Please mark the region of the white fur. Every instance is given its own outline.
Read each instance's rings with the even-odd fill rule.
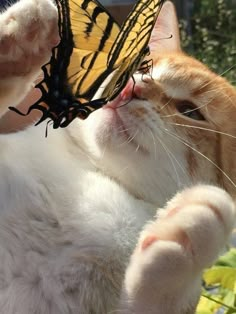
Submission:
[[[194,188],[188,189],[176,195],[167,205],[165,209],[157,211],[158,219],[145,226],[136,249],[132,255],[130,264],[127,270],[124,285],[123,298],[122,303],[125,309],[124,313],[147,313],[151,314],[172,313],[178,314],[189,313],[193,313],[200,291],[200,276],[202,269],[211,265],[212,261],[217,257],[215,253],[221,250],[233,227],[235,218],[235,209],[234,204],[227,194],[219,188],[201,185]],[[144,247],[145,239],[155,236],[156,238]],[[157,278],[154,274],[158,274]]]
[[[126,137],[113,109],[103,108],[94,113],[85,121],[74,121],[67,129],[49,130],[49,136],[45,138],[45,123],[38,127],[30,127],[21,132],[0,136],[0,261],[0,310],[2,314],[93,314],[105,314],[117,309],[125,270],[134,247],[139,232],[147,220],[153,219],[157,206],[162,206],[180,187],[191,184],[191,179],[186,170],[185,147],[173,138],[167,138],[162,120],[158,117],[155,123],[146,116],[143,120],[133,118],[132,107],[144,107],[151,112],[151,103],[134,100],[127,106],[119,109],[119,114],[129,134],[130,140]],[[17,84],[12,80],[12,76],[4,77],[4,73],[0,73],[8,92],[0,98],[2,113],[9,104],[17,104],[25,96],[38,72],[43,59],[48,59],[50,49],[45,49],[42,59],[37,59],[37,47],[47,45],[53,46],[54,39],[50,40],[51,31],[56,24],[56,11],[49,0],[21,0],[0,17],[0,37],[4,35],[1,26],[9,15],[14,15],[16,26],[8,31],[21,34],[13,46],[25,47],[24,54],[30,53],[25,43],[28,27],[32,21],[39,19],[38,34],[31,43],[35,48],[36,54],[32,59],[35,63],[30,73],[16,78]],[[226,235],[222,242],[217,234],[211,234],[214,215],[206,218],[203,213],[202,218],[210,229],[205,238],[210,237],[215,244],[209,262],[213,260],[225,242]],[[197,283],[188,294],[184,289],[185,305],[182,298],[178,308],[185,308],[198,298],[199,282],[202,264],[193,278]],[[222,200],[226,213],[233,219],[234,214],[229,196],[223,194]],[[178,164],[175,169],[168,156],[170,149]],[[156,249],[151,254],[150,263],[152,267],[156,262]],[[218,222],[220,231],[225,226],[229,234],[230,226],[225,222]],[[133,266],[142,279],[143,265]],[[163,243],[163,250],[167,250],[167,254],[171,254],[171,245]],[[124,292],[121,307],[130,303]],[[133,286],[136,281],[127,277],[125,284]],[[21,67],[21,54],[15,54],[15,59]],[[149,301],[139,295],[145,309]],[[154,300],[153,308],[157,308],[163,300]],[[176,280],[185,273],[185,269],[181,267],[182,273],[176,273]],[[190,211],[190,222],[195,216],[194,207]],[[0,62],[9,61],[7,55],[2,55]],[[184,255],[179,257],[184,263],[189,264]],[[130,308],[126,306],[127,313],[135,313]],[[192,243],[193,247],[197,237],[193,235]],[[30,12],[25,20],[23,12]],[[207,194],[211,187],[203,187]],[[165,271],[160,278],[165,281]],[[194,195],[196,191],[188,191]],[[153,284],[147,279],[148,285]],[[165,309],[164,314],[170,313]]]

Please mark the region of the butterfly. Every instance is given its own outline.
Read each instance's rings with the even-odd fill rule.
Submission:
[[[55,0],[58,9],[59,17],[58,21],[61,40],[58,46],[53,49],[50,61],[42,67],[44,79],[35,86],[40,89],[42,94],[39,100],[31,106],[25,114],[21,112],[16,108],[10,106],[10,109],[22,115],[27,115],[34,109],[40,110],[43,114],[36,125],[49,118],[53,121],[53,128],[65,127],[77,117],[84,119],[93,111],[100,108],[119,94],[135,71],[146,66],[145,58],[149,53],[148,43],[155,23],[162,6],[164,0],[139,0],[121,27],[115,21],[102,5],[97,0]],[[99,97],[95,96],[103,84],[105,86]],[[105,84],[108,80],[110,84]]]

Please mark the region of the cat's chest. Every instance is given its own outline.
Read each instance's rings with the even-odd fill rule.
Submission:
[[[1,211],[1,239],[7,239],[1,243],[2,247],[10,251],[16,246],[21,248],[17,255],[24,259],[28,256],[37,256],[36,260],[44,261],[63,260],[67,264],[77,254],[100,257],[103,261],[115,260],[126,261],[136,242],[137,235],[141,228],[147,220],[152,218],[155,208],[151,205],[135,199],[121,187],[107,177],[95,172],[89,171],[79,172],[73,177],[56,183],[50,180],[44,181],[36,180],[33,185],[38,185],[34,196],[28,191],[24,204],[18,205],[15,197],[15,208],[11,207],[6,210]]]

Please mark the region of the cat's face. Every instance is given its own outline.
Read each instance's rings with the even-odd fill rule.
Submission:
[[[236,181],[235,159],[236,143],[236,105],[236,90],[222,78],[216,75],[199,62],[185,55],[179,49],[167,48],[164,53],[155,53],[159,49],[154,45],[150,58],[153,62],[153,68],[150,76],[135,75],[135,86],[131,80],[119,97],[114,101],[91,115],[84,123],[84,127],[88,145],[97,165],[124,185],[135,195],[160,205],[181,187],[197,182],[213,183],[222,185],[232,193],[236,189],[230,181]],[[174,42],[175,48],[179,45]]]
[[[210,72],[207,68],[197,61],[182,54],[174,53],[156,58],[151,77],[139,75],[135,76],[135,87],[131,81],[120,96],[114,101],[92,115],[86,123],[89,129],[88,133],[90,137],[89,143],[100,167],[104,167],[107,172],[119,180],[140,197],[139,187],[144,192],[148,199],[155,199],[157,188],[165,197],[183,185],[199,181],[212,182],[234,188],[223,172],[224,171],[233,181],[236,177],[233,172],[234,164],[235,139],[220,132],[235,136],[236,132],[233,121],[236,120],[236,92],[225,80]]]

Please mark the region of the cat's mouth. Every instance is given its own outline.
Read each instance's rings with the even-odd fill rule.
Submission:
[[[121,115],[119,112],[119,107],[122,106],[123,101],[122,100],[120,94],[116,99],[104,106],[102,109],[105,110],[107,115],[109,115],[109,123],[114,129],[119,130],[119,134],[120,134],[128,140],[130,138],[130,134],[128,132],[128,128],[123,120]]]
[[[135,86],[133,80],[130,80],[122,91],[115,99],[108,103],[102,108],[106,113],[107,121],[112,128],[110,129],[115,130],[116,135],[122,138],[122,141],[126,140],[126,143],[130,144],[135,146],[135,148],[139,147],[139,151],[140,151],[146,154],[147,152],[145,148],[141,147],[141,145],[137,142],[137,138],[134,134],[138,134],[137,133],[137,129],[132,124],[133,119],[137,118],[137,115],[133,115],[135,104],[130,102],[134,100],[140,100],[138,101],[144,100],[140,97],[139,90]],[[131,103],[131,106],[128,105]],[[132,129],[134,133],[132,133]]]
[[[141,90],[139,86],[138,86],[131,78],[125,87],[117,97],[106,105],[104,108],[110,108],[117,109],[126,105],[134,99],[141,100],[146,100],[141,95]]]

